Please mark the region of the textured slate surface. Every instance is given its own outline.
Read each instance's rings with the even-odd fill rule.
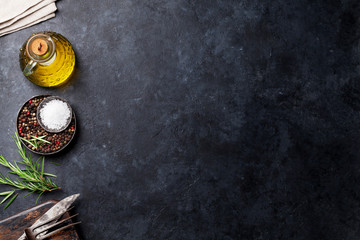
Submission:
[[[22,31],[0,38],[0,96],[1,110],[0,139],[1,153],[9,159],[16,159],[15,146],[10,136],[14,131],[17,110],[26,99],[36,94],[49,94],[62,96],[72,104],[78,120],[79,132],[70,149],[62,154],[48,158],[47,170],[57,174],[62,191],[44,195],[41,200],[58,199],[77,192],[82,194],[76,205],[83,223],[79,230],[84,239],[359,239],[360,194],[360,139],[359,122],[360,100],[359,64],[360,2],[353,0],[310,1],[208,0],[189,1],[181,0],[129,0],[79,1],[62,0],[57,2],[58,10],[56,18]],[[18,49],[30,34],[41,30],[51,30],[61,33],[73,43],[77,58],[76,78],[62,89],[46,89],[35,86],[23,77],[18,64]],[[0,213],[3,218],[33,205],[37,196],[18,198],[10,208]],[[62,166],[52,166],[51,161],[59,162]]]

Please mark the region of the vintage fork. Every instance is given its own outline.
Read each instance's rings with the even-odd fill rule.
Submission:
[[[26,236],[28,240],[42,240],[54,235],[55,234],[65,229],[69,228],[73,226],[81,223],[82,222],[77,222],[65,225],[66,226],[61,227],[43,235],[39,236],[38,235],[43,233],[50,229],[51,229],[57,226],[78,215],[79,214],[73,214],[75,215],[66,218],[57,222],[53,223],[51,222],[55,221],[60,218],[63,214],[52,218],[40,225],[35,227],[26,228],[25,231]],[[41,228],[39,227],[43,227],[39,230],[39,229],[37,231],[37,228]],[[46,226],[43,226],[47,224],[50,224]]]

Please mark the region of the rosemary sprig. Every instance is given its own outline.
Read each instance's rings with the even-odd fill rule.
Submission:
[[[26,142],[32,146],[36,149],[42,145],[42,144],[46,143],[51,144],[50,142],[44,139],[47,136],[45,135],[43,136],[38,137],[34,136],[31,136],[31,138],[29,140],[25,138],[22,137],[18,137],[22,140]]]
[[[31,154],[27,155],[25,152],[25,148],[21,145],[21,142],[19,137],[16,132],[13,138],[18,148],[18,152],[23,160],[19,161],[15,161],[14,164],[8,161],[0,154],[0,165],[1,165],[9,169],[9,173],[13,174],[18,176],[21,180],[13,180],[8,176],[3,176],[0,172],[0,184],[4,184],[13,187],[11,191],[0,192],[0,196],[5,196],[0,203],[1,204],[5,203],[8,199],[10,199],[4,209],[5,209],[14,201],[18,194],[15,192],[22,190],[27,190],[31,192],[25,196],[27,196],[33,193],[38,193],[39,195],[35,203],[37,203],[41,195],[45,192],[60,189],[54,181],[49,178],[52,177],[56,177],[56,175],[44,172],[44,157],[40,158],[36,161],[32,160]],[[18,164],[22,165],[26,168],[20,168]],[[10,200],[11,195],[12,197]]]

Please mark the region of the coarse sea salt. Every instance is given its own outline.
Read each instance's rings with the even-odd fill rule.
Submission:
[[[71,116],[71,110],[65,102],[60,100],[55,99],[46,103],[40,110],[39,116],[42,123],[45,127],[54,131],[60,130],[66,127],[67,123]]]

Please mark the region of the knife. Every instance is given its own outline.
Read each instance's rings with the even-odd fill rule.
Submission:
[[[50,219],[56,216],[59,216],[63,214],[68,210],[71,205],[80,195],[81,194],[76,194],[69,196],[62,200],[57,203],[53,206],[32,225],[31,227],[36,227],[41,225],[46,222]],[[24,232],[19,239],[18,237],[18,240],[26,240],[26,236]],[[39,229],[46,228],[47,225],[45,225],[38,228]]]

